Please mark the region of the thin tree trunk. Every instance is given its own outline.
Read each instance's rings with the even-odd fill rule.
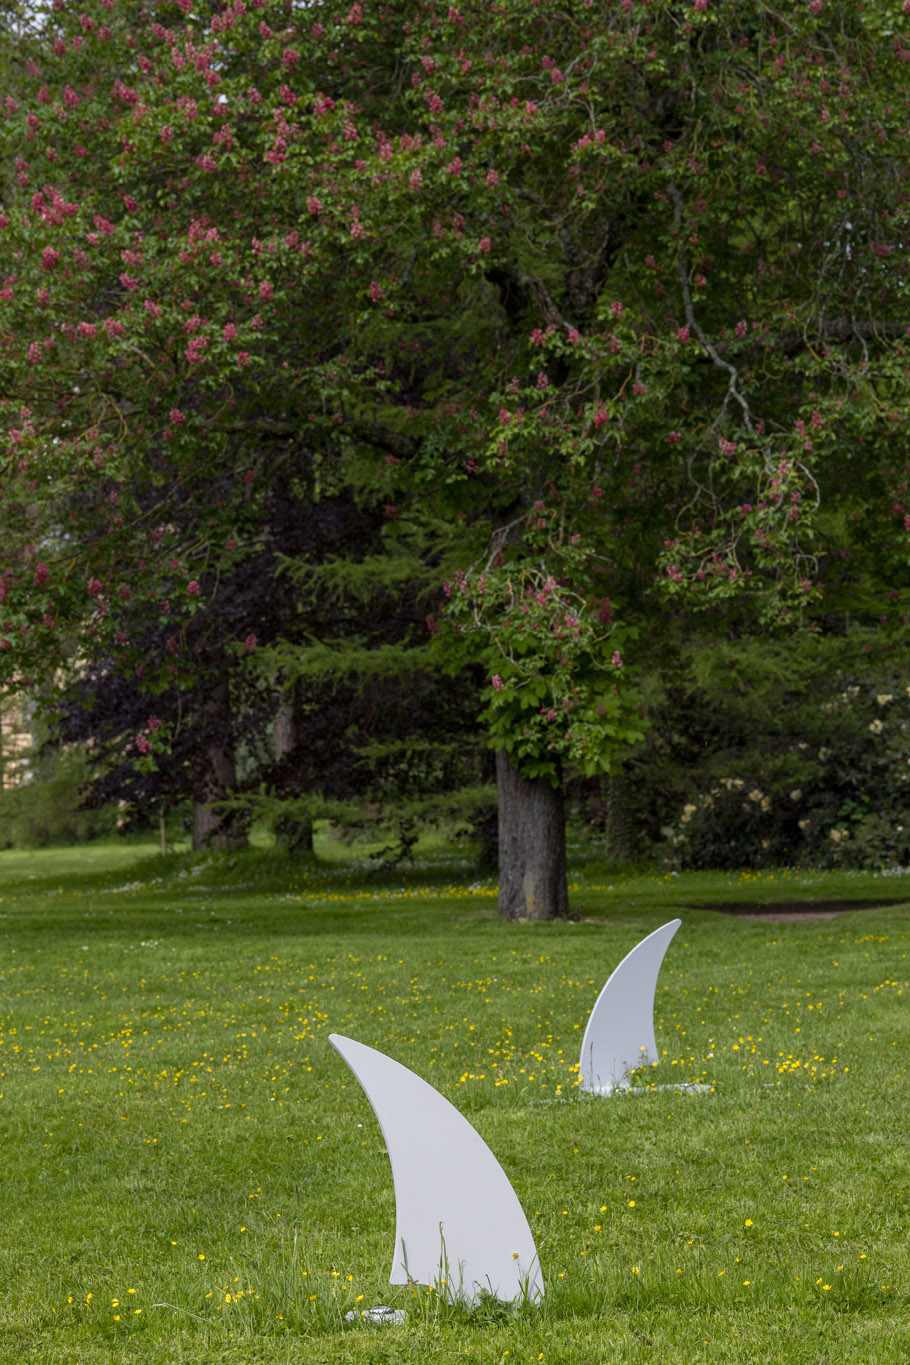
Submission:
[[[274,756],[276,761],[280,762],[292,749],[296,741],[296,730],[293,704],[291,698],[285,697],[281,701],[275,716],[274,725]]]
[[[289,815],[281,815],[275,823],[275,836],[279,843],[291,853],[314,853],[312,818]],[[274,758],[279,764],[294,747],[297,736],[293,698],[287,695],[280,703],[274,722]]]
[[[159,812],[159,824],[160,852],[162,856],[166,856],[167,852],[167,844],[166,813],[163,807]]]
[[[628,862],[634,855],[632,832],[628,812],[627,779],[620,775],[613,775],[605,778],[606,831],[611,859]]]
[[[504,749],[496,753],[496,766],[499,807],[499,913],[512,920],[547,920],[569,917],[563,793],[544,779],[528,779],[519,772]]]
[[[230,735],[230,699],[228,682],[224,679],[214,687],[210,700],[211,714],[220,720],[220,735],[209,743],[206,759],[206,767],[201,786],[194,799],[193,826],[193,851],[199,851],[206,848],[229,850],[247,846],[247,831],[233,827],[229,819],[213,809],[214,803],[223,798],[236,784],[236,771],[232,739]]]

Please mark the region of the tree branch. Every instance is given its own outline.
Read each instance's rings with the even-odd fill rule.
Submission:
[[[750,435],[756,435],[749,404],[739,389],[739,373],[735,366],[724,359],[706,336],[695,317],[688,280],[688,268],[685,248],[680,237],[678,256],[678,271],[686,324],[694,332],[703,348],[716,366],[725,370],[730,376],[727,392],[720,412],[712,425],[712,429],[716,427],[725,413],[732,397],[742,409],[744,423]],[[678,232],[681,227],[683,211],[682,197],[675,183],[671,181],[667,190],[674,205],[674,226]]]

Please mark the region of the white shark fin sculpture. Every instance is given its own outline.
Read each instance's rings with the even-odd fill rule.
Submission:
[[[635,946],[615,969],[595,1002],[583,1038],[580,1063],[580,1089],[606,1096],[619,1089],[628,1089],[630,1071],[658,1060],[653,1021],[654,1001],[657,979],[667,949],[681,923],[681,919],[674,919],[653,932]]]
[[[351,1068],[363,1088],[379,1122],[391,1161],[396,1203],[396,1253],[389,1283],[445,1284],[449,1297],[474,1302],[484,1290],[505,1301],[514,1301],[526,1293],[534,1300],[544,1293],[534,1239],[515,1192],[497,1160],[475,1129],[442,1095],[413,1072],[377,1050],[334,1033],[328,1039]]]

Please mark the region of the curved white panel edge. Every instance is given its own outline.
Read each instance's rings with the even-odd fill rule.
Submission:
[[[329,1040],[358,1078],[378,1119],[391,1162],[396,1202],[396,1252],[389,1283],[445,1284],[449,1296],[474,1302],[484,1290],[505,1301],[543,1296],[544,1288],[534,1240],[522,1207],[504,1171],[480,1135],[450,1102],[412,1071],[377,1050],[334,1033]]]
[[[631,1070],[658,1061],[653,1022],[654,1000],[658,974],[668,947],[682,920],[675,919],[655,930],[632,949],[614,970],[597,998],[586,1027],[581,1048],[579,1089],[607,1096],[617,1090],[629,1088]]]

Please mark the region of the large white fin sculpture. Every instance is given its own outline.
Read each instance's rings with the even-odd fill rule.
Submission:
[[[630,1074],[635,1068],[658,1061],[653,1021],[654,1001],[658,974],[670,942],[681,924],[681,919],[674,919],[653,932],[635,946],[614,970],[599,995],[591,1012],[583,1038],[580,1063],[580,1089],[602,1095],[630,1088]]]
[[[526,1294],[533,1300],[543,1296],[544,1289],[533,1236],[518,1199],[501,1166],[476,1130],[442,1095],[413,1072],[377,1050],[334,1033],[328,1038],[359,1080],[379,1122],[391,1162],[396,1202],[396,1252],[389,1283],[444,1284],[449,1297],[472,1303],[485,1291],[504,1301],[514,1301]]]

